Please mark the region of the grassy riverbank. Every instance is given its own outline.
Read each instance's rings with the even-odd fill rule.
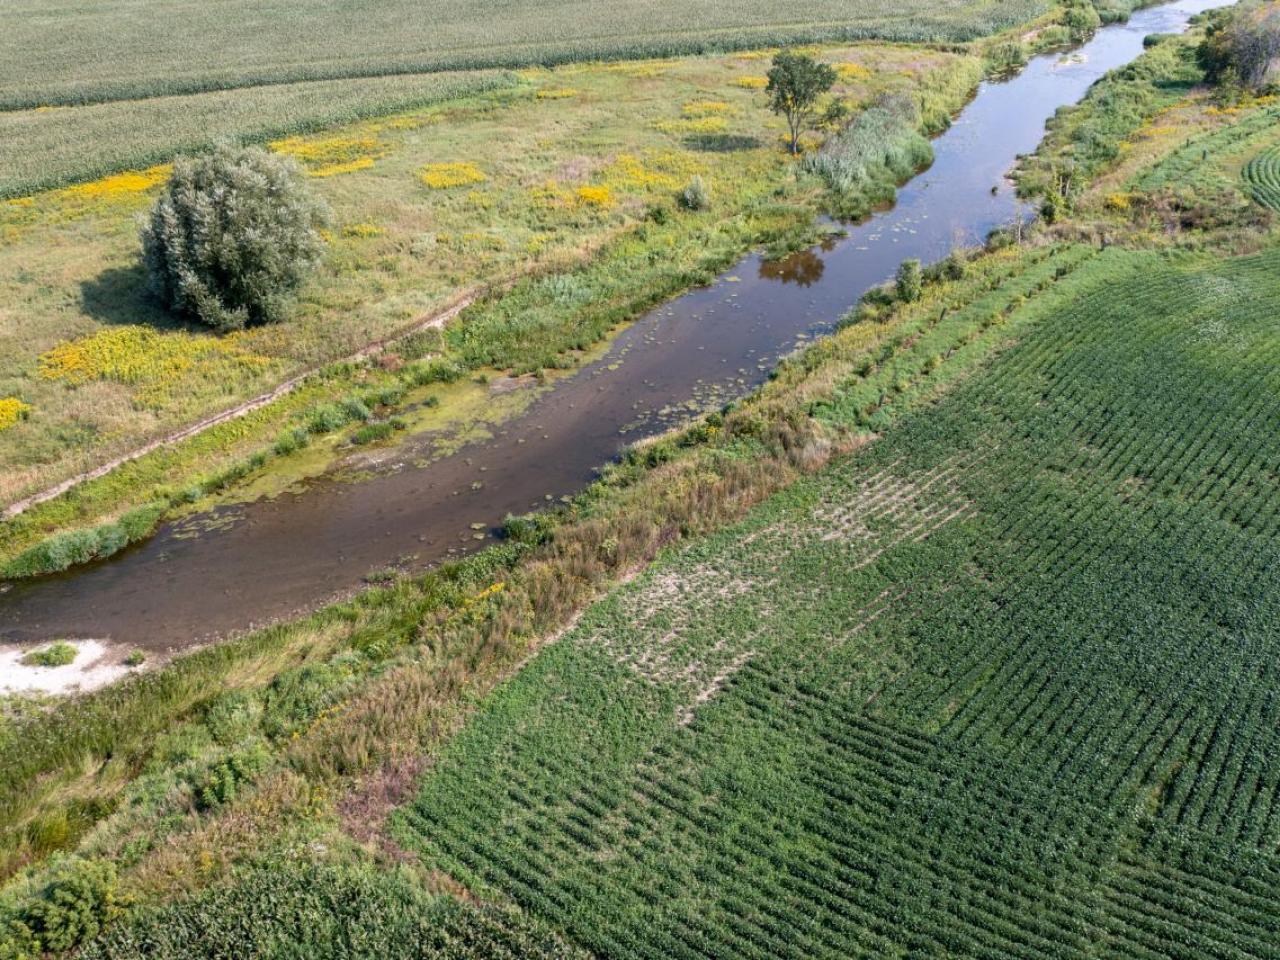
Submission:
[[[768,59],[742,56],[565,69],[526,74],[519,86],[275,145],[304,159],[337,215],[328,262],[288,323],[220,338],[175,326],[143,299],[130,218],[146,206],[159,178],[111,179],[7,204],[9,244],[0,255],[0,272],[26,307],[0,345],[0,393],[21,399],[26,415],[0,432],[0,488],[10,500],[122,453],[297,374],[412,326],[470,289],[481,297],[444,331],[415,336],[391,349],[386,367],[432,352],[468,371],[486,365],[523,372],[564,365],[646,307],[703,281],[753,245],[788,247],[808,237],[813,214],[823,203],[820,183],[796,178],[778,145],[778,120],[765,110],[755,81]],[[298,412],[321,401],[393,391],[412,376],[361,364],[331,366],[302,392],[178,445],[166,447],[3,525],[0,548],[11,575],[41,567],[24,554],[53,532],[112,523],[132,511],[162,509],[242,467],[297,425]],[[920,48],[867,46],[827,50],[823,55],[844,66],[837,96],[855,105],[896,92],[917,103],[922,129],[937,129],[964,100],[982,73],[979,57]],[[681,210],[675,196],[694,175],[708,183],[714,200],[705,212]],[[470,182],[445,187],[439,176],[457,170]],[[68,306],[65,290],[79,286],[80,298]],[[868,194],[883,197],[884,175]]]

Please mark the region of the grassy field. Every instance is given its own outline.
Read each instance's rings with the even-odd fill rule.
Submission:
[[[1280,418],[1279,253],[1208,265],[1116,251],[1093,258],[1058,289],[1056,308],[1020,311],[1007,331],[1018,346],[940,405],[898,427],[863,455],[790,489],[736,527],[666,558],[602,603],[492,700],[447,749],[397,830],[400,841],[471,889],[510,898],[600,956],[1271,956],[1280,930],[1280,772],[1275,662],[1280,642],[1280,505],[1271,482],[1280,454],[1272,424]],[[865,407],[865,393],[839,390],[822,416],[844,419]]]
[[[288,322],[219,338],[177,325],[144,298],[133,217],[148,205],[166,170],[153,168],[0,203],[0,396],[21,403],[21,415],[0,428],[0,500],[10,501],[256,394],[305,368],[328,362],[426,317],[468,290],[484,292],[530,274],[573,273],[558,285],[529,280],[466,311],[448,337],[418,346],[444,350],[467,368],[486,363],[529,371],[573,363],[573,355],[641,308],[707,277],[750,246],[804,233],[818,205],[819,187],[795,180],[777,140],[781,131],[756,86],[768,59],[755,54],[526,71],[518,85],[306,136],[275,140],[274,148],[299,158],[336,214],[328,258]],[[9,556],[52,530],[101,522],[155,501],[160,486],[179,491],[273,443],[298,406],[287,402],[182,451],[167,451],[4,528],[2,551]],[[937,122],[962,102],[981,74],[979,57],[911,47],[863,46],[831,48],[823,55],[847,66],[837,94],[855,104],[889,91],[908,93],[920,102],[924,122]],[[713,191],[711,208],[698,214],[679,211],[674,195],[699,174]],[[343,372],[348,390],[378,371]]]
[[[0,59],[0,110],[129,99],[296,81],[477,68],[695,53],[710,48],[762,47],[786,42],[870,38],[923,41],[967,39],[1020,25],[1051,8],[1047,0],[884,0],[851,6],[838,0],[816,0],[800,10],[773,0],[716,1],[693,4],[631,0],[606,4],[549,0],[500,3],[483,0],[451,0],[433,5],[429,13],[408,0],[375,3],[314,0],[304,5],[231,0],[213,7],[192,0],[74,3],[55,8],[30,0],[17,0],[0,13],[0,36],[4,36],[6,56]]]

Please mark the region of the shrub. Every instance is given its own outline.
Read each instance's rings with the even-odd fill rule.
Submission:
[[[401,374],[405,381],[415,386],[424,386],[434,383],[454,383],[464,375],[465,369],[454,361],[441,358],[421,361],[405,367]]]
[[[28,666],[55,667],[69,665],[76,659],[78,652],[75,646],[65,641],[61,641],[45,647],[30,651],[22,656],[21,663]]]
[[[252,782],[268,765],[270,757],[264,745],[259,742],[241,750],[230,753],[204,771],[192,784],[197,806],[201,809],[215,809],[234,799],[244,785]]]
[[[321,256],[322,242],[318,229],[328,217],[324,205],[305,188],[296,161],[255,148],[238,148],[222,145],[206,156],[175,159],[173,174],[140,234],[151,291],[171,309],[222,331],[282,319],[290,295]]]
[[[701,176],[695,175],[680,194],[680,202],[683,207],[692,211],[698,211],[706,209],[710,204],[710,190]]]
[[[354,432],[351,439],[354,445],[364,445],[385,440],[391,437],[395,431],[395,424],[387,421],[370,423],[362,426]]]
[[[1092,4],[1086,0],[1078,0],[1067,8],[1062,21],[1069,31],[1073,40],[1080,41],[1088,38],[1101,24],[1101,18],[1098,12]]]
[[[914,302],[920,299],[923,287],[923,276],[921,262],[917,259],[907,259],[899,267],[896,278],[896,291],[899,300],[906,303]]]
[[[108,921],[120,912],[122,905],[116,893],[116,875],[114,867],[108,862],[76,861],[66,862],[56,871],[37,899],[25,909],[22,921],[45,951],[68,951],[99,933]]]
[[[146,656],[145,652],[139,649],[135,649],[128,654],[123,661],[124,665],[130,667],[137,667],[142,665],[146,660]]]
[[[887,96],[860,113],[841,133],[829,138],[818,151],[807,156],[803,164],[804,170],[821,178],[829,189],[841,199],[845,214],[860,216],[871,203],[892,198],[894,186],[931,161],[933,148],[919,130],[919,114],[915,103],[909,97]]]

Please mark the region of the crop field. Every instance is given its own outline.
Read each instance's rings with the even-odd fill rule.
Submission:
[[[1057,250],[980,301],[908,336],[902,362],[997,337],[1009,346],[1002,356],[858,455],[786,490],[734,528],[672,553],[590,609],[577,626],[495,695],[446,750],[394,831],[400,842],[477,893],[514,903],[597,955],[614,957],[1097,956],[1274,958],[1280,932],[1280,705],[1275,696],[1280,635],[1280,503],[1275,496],[1280,420],[1280,252],[1224,260],[1071,247]],[[910,371],[887,363],[879,389],[863,378],[819,407],[833,423],[876,415]]]
[[[0,112],[0,198],[15,197],[169,161],[176,153],[198,151],[223,138],[244,141],[262,141],[382,115],[401,112],[441,100],[457,98],[516,83],[514,76],[477,70],[466,74],[444,73],[273,85],[249,89],[55,108],[48,107]]]
[[[1243,177],[1253,198],[1260,204],[1272,210],[1280,210],[1280,147],[1274,146],[1263,150],[1247,163],[1242,172]]]
[[[802,9],[776,0],[714,0],[695,4],[642,0],[581,4],[557,0],[448,0],[425,8],[409,0],[387,2],[316,0],[304,6],[233,0],[212,6],[195,0],[77,2],[52,8],[35,0],[16,0],[0,12],[4,56],[0,58],[0,110],[141,98],[296,81],[675,54],[787,42],[871,38],[930,41],[967,39],[1020,25],[1050,8],[1047,0],[900,0],[850,4],[841,0],[814,0]]]

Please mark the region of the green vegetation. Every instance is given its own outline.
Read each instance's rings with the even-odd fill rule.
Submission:
[[[176,154],[203,152],[222,140],[259,143],[418,108],[431,104],[515,86],[518,80],[511,74],[480,71],[466,74],[446,73],[310,82],[67,107],[0,111],[0,200],[169,162]]]
[[[1205,78],[1196,60],[1196,41],[1190,37],[1169,40],[1149,48],[1144,56],[1104,77],[1080,104],[1060,110],[1049,123],[1042,147],[1016,170],[1021,195],[1043,198],[1043,212],[1050,221],[1069,211],[1078,193],[1089,185],[1100,172],[1119,158],[1122,144],[1144,124],[1185,96]]]
[[[142,246],[150,291],[170,309],[223,332],[284,319],[292,295],[321,258],[324,244],[318,230],[328,224],[328,210],[303,182],[301,166],[291,158],[275,156],[258,147],[238,148],[223,144],[205,156],[176,158],[171,174],[142,231]]]
[[[255,956],[345,960],[356,957],[413,957],[421,960],[514,957],[536,960],[586,960],[586,953],[566,946],[555,935],[518,913],[429,894],[411,871],[401,868],[392,870],[283,859],[244,873],[231,885],[215,888],[177,906],[150,911],[80,954],[88,960],[120,960],[144,956],[153,960],[182,960],[196,955],[238,957],[252,944]]]
[[[75,646],[64,641],[56,643],[29,651],[23,655],[20,662],[26,666],[49,667],[58,667],[71,664],[77,658],[77,650]]]
[[[1261,152],[1248,162],[1243,171],[1243,177],[1248,186],[1254,200],[1263,206],[1276,211],[1280,211],[1280,147],[1273,146]]]
[[[840,0],[810,0],[802,11],[777,0],[740,0],[694,5],[669,1],[627,0],[585,8],[564,2],[495,4],[476,0],[454,0],[427,15],[411,0],[378,3],[319,0],[302,13],[287,7],[264,11],[252,0],[228,0],[214,9],[196,0],[78,2],[52,11],[25,0],[0,16],[0,29],[13,53],[0,68],[0,110],[142,98],[297,81],[606,59],[656,57],[799,42],[834,41],[875,38],[909,41],[965,40],[1021,25],[1051,8],[1047,0],[899,0],[862,4],[853,9]],[[45,39],[57,35],[62,42],[52,51]]]
[[[470,889],[513,900],[598,955],[834,956],[933,954],[1004,956],[1266,956],[1277,935],[1280,817],[1274,663],[1280,643],[1279,504],[1268,478],[1280,456],[1280,437],[1257,426],[1280,419],[1280,342],[1272,320],[1280,306],[1280,253],[1194,264],[1116,250],[1096,255],[1004,323],[1016,346],[933,408],[909,417],[861,455],[790,487],[739,525],[667,556],[591,610],[576,628],[505,686],[445,749],[395,836]],[[862,388],[838,388],[818,417],[840,422],[866,410]]]
[[[789,137],[788,148],[793,155],[800,153],[800,137],[808,128],[816,112],[819,98],[833,87],[837,79],[835,69],[827,64],[819,63],[807,55],[785,50],[775,56],[768,77],[767,91],[771,110],[787,119]]]
[[[0,393],[23,397],[31,412],[0,434],[0,496],[10,501],[268,389],[301,370],[323,368],[299,390],[244,418],[141,458],[3,525],[0,556],[8,562],[59,530],[96,527],[151,504],[187,505],[187,492],[218,490],[212,480],[252,471],[303,446],[299,411],[372,389],[405,385],[423,368],[412,362],[397,374],[368,364],[324,365],[373,341],[411,328],[469,293],[490,291],[444,331],[423,330],[391,349],[404,361],[443,351],[442,363],[466,370],[492,364],[526,372],[566,367],[635,312],[706,279],[754,244],[792,246],[806,235],[822,199],[814,183],[789,179],[780,124],[766,110],[759,90],[739,84],[761,71],[758,58],[745,56],[571,68],[526,73],[524,86],[272,145],[305,165],[336,219],[326,261],[303,290],[290,321],[218,338],[180,327],[143,297],[132,217],[149,206],[165,172],[136,172],[0,205],[0,276],[25,307],[0,334]],[[919,100],[923,116],[957,109],[981,74],[979,57],[921,48],[866,46],[824,52],[844,73],[832,95],[849,102],[895,93]],[[696,176],[715,200],[706,210],[681,210],[676,197]],[[486,179],[456,187],[432,187],[457,164],[469,164]],[[69,285],[83,293],[70,304],[58,293]]]
[[[1101,83],[1066,128],[1124,140],[1108,160],[1065,132],[1030,169],[1068,149],[1086,155],[1059,221],[902,276],[866,298],[835,334],[782,362],[764,389],[671,435],[632,448],[581,496],[548,514],[510,519],[506,544],[422,576],[371,573],[379,588],[305,618],[204,649],[104,690],[53,705],[7,705],[0,744],[0,957],[79,945],[87,957],[312,956],[846,956],[1271,957],[1280,928],[1280,715],[1274,695],[1280,618],[1280,503],[1275,494],[1280,415],[1280,250],[1262,207],[1164,229],[1162,198],[1176,176],[1190,195],[1225,184],[1244,198],[1248,161],[1276,142],[1269,101],[1214,108],[1201,92],[1162,99],[1185,51],[1130,87]],[[817,196],[803,181],[747,205],[724,169],[709,172],[715,216],[670,209],[690,170],[631,197],[634,216],[587,266],[522,280],[445,331],[416,334],[398,370],[335,368],[252,434],[285,455],[392,423],[388,409],[421,383],[468,389],[478,365],[562,364],[653,292],[696,281],[715,260],[703,249],[666,273],[646,263],[658,242],[679,250],[795,236]],[[421,176],[489,190],[461,158]]]
[[[898,184],[933,161],[933,150],[921,129],[919,107],[910,97],[885,97],[859,114],[842,131],[827,139],[819,149],[804,158],[804,169],[819,178],[830,192],[829,202],[841,215],[856,218],[866,215],[874,206],[892,198]]]
[[[1205,38],[1199,50],[1199,59],[1210,81],[1225,87],[1238,86],[1254,92],[1261,92],[1275,84],[1275,61],[1280,52],[1280,4],[1258,0],[1248,0],[1236,6],[1218,11],[1211,15]]]

